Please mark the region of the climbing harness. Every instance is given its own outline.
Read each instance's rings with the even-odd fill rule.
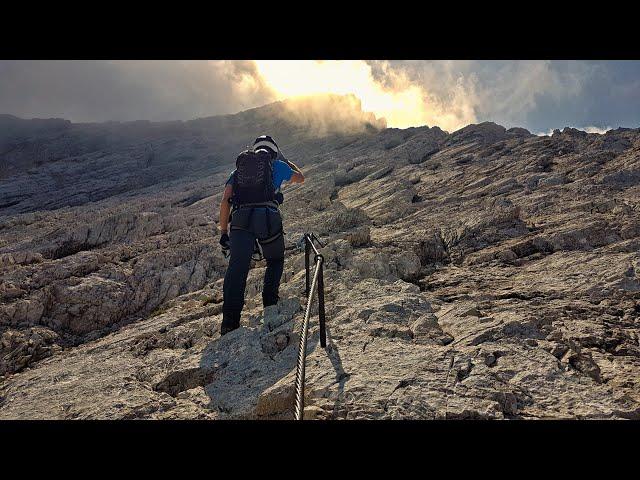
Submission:
[[[251,259],[256,262],[262,261],[264,258],[263,245],[271,242],[278,238],[280,235],[284,235],[284,233],[281,233],[276,236],[272,237],[266,241],[260,242],[257,238],[254,242],[254,249],[251,256]],[[230,248],[222,248],[222,254],[225,259],[229,259],[230,255]]]
[[[254,213],[256,209],[261,209],[265,210],[265,214],[264,218],[266,227],[266,236],[256,238],[251,256],[252,260],[258,262],[265,258],[265,249],[272,243],[276,241],[285,234],[282,223],[282,215],[276,202],[262,202],[258,203],[250,203],[239,206],[234,206],[231,211],[229,217],[230,230],[242,230],[253,231],[252,219],[254,219]],[[225,259],[230,258],[230,250],[223,249],[223,254]],[[276,213],[280,216],[272,220],[271,216]],[[273,223],[275,220],[275,227]]]
[[[295,389],[295,420],[303,420],[304,404],[304,393],[305,373],[306,351],[309,321],[314,294],[317,286],[318,296],[318,309],[320,333],[320,343],[321,347],[326,349],[326,328],[323,266],[324,262],[324,258],[319,252],[314,244],[315,240],[322,248],[324,246],[314,233],[309,234],[307,232],[298,243],[300,250],[304,241],[305,257],[306,285],[305,292],[307,296],[307,305],[301,331],[297,362]],[[310,272],[310,255],[313,250],[315,268],[311,281]]]
[[[260,261],[264,259],[264,254],[263,252],[261,243],[256,239],[254,242],[254,250],[252,254],[252,260],[257,261],[255,262]]]

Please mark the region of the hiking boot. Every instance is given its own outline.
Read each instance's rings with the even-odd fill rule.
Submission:
[[[222,336],[238,328],[238,326],[227,326],[223,324],[220,328],[220,335]]]
[[[222,336],[240,327],[240,313],[223,313],[223,320],[220,328],[220,332],[221,336]]]

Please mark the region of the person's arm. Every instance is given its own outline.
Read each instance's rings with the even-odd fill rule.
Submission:
[[[305,178],[304,175],[297,165],[290,161],[285,159],[285,162],[290,166],[293,171],[293,174],[290,180],[292,184],[293,183],[300,183],[300,184],[304,183]]]
[[[227,184],[224,191],[220,206],[219,223],[220,233],[223,234],[228,233],[228,223],[230,212],[231,207],[229,201],[232,195],[232,185]]]

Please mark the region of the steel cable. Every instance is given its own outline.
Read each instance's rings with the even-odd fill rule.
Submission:
[[[305,369],[307,338],[309,321],[311,310],[311,306],[313,302],[313,297],[316,287],[319,273],[322,267],[323,257],[320,255],[316,255],[316,265],[311,286],[309,291],[307,305],[305,315],[301,329],[300,339],[297,363],[295,390],[295,420],[303,420]]]

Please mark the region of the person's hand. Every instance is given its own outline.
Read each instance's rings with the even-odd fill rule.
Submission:
[[[223,250],[229,250],[230,248],[230,241],[229,236],[227,233],[223,233],[220,238],[219,242],[222,247]]]

